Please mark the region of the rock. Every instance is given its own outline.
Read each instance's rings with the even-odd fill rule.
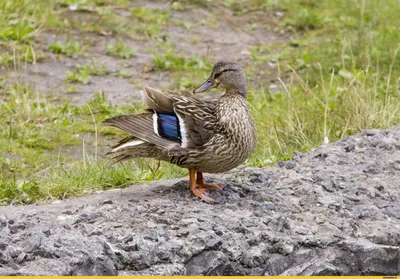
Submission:
[[[351,152],[355,150],[356,145],[353,143],[351,143],[345,147],[345,151],[347,152]]]
[[[0,252],[0,263],[2,266],[7,264],[9,263],[11,259],[10,260],[10,256],[3,252]]]
[[[205,251],[191,259],[186,265],[186,275],[204,275],[209,276],[213,275],[222,276],[236,275],[235,271],[232,265],[224,253],[217,251]]]
[[[223,240],[220,237],[216,236],[215,237],[209,240],[206,244],[206,249],[209,250],[216,250],[223,244]]]
[[[18,248],[11,245],[9,245],[7,249],[8,253],[9,256],[13,258],[15,258],[19,256],[22,252],[22,250],[19,246]]]
[[[385,200],[379,199],[381,198],[376,198],[374,201],[374,203],[379,209],[386,208],[390,205],[390,202]]]
[[[264,202],[260,205],[263,209],[265,211],[275,210],[275,204],[273,202],[269,202],[267,201],[265,202]]]
[[[392,150],[396,145],[396,140],[392,138],[384,137],[376,137],[374,136],[371,142],[371,144],[375,147],[376,147],[388,150]]]
[[[301,158],[305,157],[305,154],[299,151],[294,151],[295,156]]]
[[[314,152],[314,153],[313,157],[315,158],[319,158],[323,159],[327,158],[330,153],[329,151],[330,151],[328,147],[324,146],[321,146],[317,148]]]
[[[359,267],[361,267],[365,275],[384,274],[398,274],[398,264],[400,261],[400,248],[398,247],[384,245],[380,245],[372,243],[367,240],[344,240],[341,244],[344,248],[351,251],[351,257],[348,262],[355,263],[349,267],[354,270]]]
[[[395,204],[397,205],[394,205],[386,207],[386,214],[391,217],[398,219],[400,219],[400,204]]]
[[[280,161],[278,162],[278,166],[282,168],[285,167],[287,169],[291,169],[295,168],[297,164],[295,160],[289,160],[287,161]]]
[[[100,204],[106,205],[107,204],[113,204],[113,201],[109,199],[107,199],[105,200]]]
[[[154,265],[149,268],[150,269],[146,269],[139,271],[122,271],[118,274],[121,276],[127,276],[142,275],[151,274],[157,276],[170,276],[185,275],[186,271],[185,265],[177,263],[172,263],[174,264],[166,264]]]
[[[374,174],[378,174],[382,171],[382,167],[380,163],[376,161],[368,161],[366,165],[363,169],[364,172],[367,173]]]
[[[26,253],[30,253],[39,248],[40,247],[43,236],[37,232],[30,237],[29,238],[26,242],[24,246],[23,251]]]
[[[87,276],[94,275],[109,276],[113,276],[118,275],[118,273],[115,267],[111,261],[107,258],[101,257],[91,258],[93,257],[87,257],[87,258],[77,264],[76,265],[71,271],[70,275]]]
[[[287,169],[291,169],[295,168],[297,164],[296,161],[292,160],[290,160],[286,162],[285,167]]]
[[[309,232],[309,230],[303,227],[297,227],[294,231],[300,235],[307,235]]]
[[[374,129],[366,129],[362,131],[362,134],[368,137],[370,137],[375,135],[380,132],[378,131],[380,130]]]
[[[197,201],[187,188],[187,179],[159,181],[116,191],[108,191],[46,205],[0,206],[0,275],[266,275],[396,275],[400,273],[399,259],[400,227],[400,190],[398,183],[400,172],[400,126],[387,131],[363,132],[331,144],[327,144],[307,153],[295,153],[292,160],[279,163],[276,167],[260,168],[242,167],[225,174],[207,175],[206,182],[226,184],[222,194],[214,193],[218,203],[208,204]]]
[[[21,264],[23,262],[27,255],[23,252],[21,252],[17,258],[16,261],[16,263]]]
[[[265,267],[264,274],[273,275],[278,275],[283,273],[288,267],[293,266],[294,262],[291,258],[283,256],[278,254],[273,254],[267,261]]]
[[[85,213],[80,216],[79,217],[75,222],[74,224],[81,223],[79,222],[84,222],[92,224],[96,222],[98,218],[100,218],[102,215],[102,213],[96,212],[88,212],[90,213]]]
[[[14,224],[14,221],[12,224],[8,226],[9,230],[11,234],[17,234],[17,233],[26,229],[26,226],[24,222],[18,223],[19,224]]]
[[[0,242],[0,251],[2,251],[6,249],[8,245],[8,244],[4,242]]]
[[[261,245],[257,246],[255,246],[244,252],[241,258],[241,263],[245,266],[249,268],[254,268],[258,267],[263,266],[265,262],[268,255],[269,254],[265,251],[265,247]]]

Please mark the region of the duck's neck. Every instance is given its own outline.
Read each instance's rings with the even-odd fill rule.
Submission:
[[[245,98],[247,97],[247,91],[246,87],[239,87],[241,88],[237,87],[239,88],[232,88],[226,89],[226,93],[225,93],[226,95],[230,94],[235,95],[239,95]]]

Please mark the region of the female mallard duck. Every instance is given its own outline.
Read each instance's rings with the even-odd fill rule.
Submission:
[[[112,149],[108,154],[113,154],[114,162],[140,157],[153,158],[166,161],[189,169],[190,184],[192,192],[206,203],[214,201],[207,192],[210,188],[221,190],[222,185],[211,185],[203,183],[203,172],[212,173],[220,173],[233,169],[245,161],[251,154],[257,143],[257,132],[246,101],[247,92],[245,75],[243,71],[236,63],[221,61],[214,65],[211,75],[201,86],[194,90],[194,93],[200,93],[219,86],[226,89],[226,93],[217,101],[204,101],[185,96],[173,96],[145,86],[141,96],[148,107],[144,113],[133,115],[124,115],[105,120],[105,124],[118,128],[130,134],[116,145]]]

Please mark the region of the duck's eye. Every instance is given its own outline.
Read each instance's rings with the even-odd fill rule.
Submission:
[[[235,69],[225,69],[221,71],[222,72],[217,73],[214,75],[214,79],[216,79],[221,76],[222,73],[230,71],[238,71]]]

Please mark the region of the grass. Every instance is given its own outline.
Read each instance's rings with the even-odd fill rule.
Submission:
[[[169,19],[169,15],[166,11],[158,9],[151,9],[144,7],[139,7],[133,9],[131,13],[131,18],[135,21],[134,25],[133,30],[138,36],[145,37],[149,37],[153,39],[160,37],[163,30],[164,25],[168,23]]]
[[[294,150],[305,151],[322,143],[335,141],[346,135],[350,135],[366,128],[385,128],[399,123],[399,78],[400,70],[398,53],[400,45],[398,38],[399,25],[400,21],[395,15],[400,9],[393,1],[387,1],[382,7],[378,1],[351,1],[350,7],[348,1],[306,1],[300,2],[283,0],[282,5],[287,11],[287,16],[280,24],[281,28],[288,28],[297,32],[293,39],[287,43],[283,51],[281,44],[263,49],[257,49],[253,58],[255,63],[262,63],[266,61],[279,61],[278,82],[281,88],[275,95],[266,89],[260,90],[256,88],[251,101],[254,107],[254,114],[258,119],[259,129],[269,137],[262,137],[258,150],[251,160],[251,164],[261,164],[269,154],[273,154],[272,160],[283,158],[290,158]]]
[[[79,42],[75,41],[70,41],[72,42],[68,42],[64,43],[58,42],[49,46],[48,50],[56,54],[60,54],[64,55],[68,57],[77,58],[85,53],[85,51],[87,47],[86,46],[82,46]]]
[[[109,72],[106,65],[96,65],[93,60],[92,62],[86,65],[84,65],[78,66],[77,71],[73,72],[67,71],[66,73],[66,77],[68,81],[81,83],[83,84],[87,84],[91,82],[90,76],[104,76],[109,74]]]
[[[166,179],[184,175],[183,171],[163,163],[159,166],[152,166],[150,161],[138,160],[135,163],[129,162],[110,168],[106,161],[89,157],[85,160],[65,165],[60,163],[55,165],[51,168],[47,168],[32,175],[29,180],[17,180],[14,176],[10,177],[0,176],[2,191],[0,197],[0,204],[4,205],[8,204],[31,203],[41,201],[43,202],[79,196],[95,191],[104,190],[117,187],[122,188],[130,186],[135,183],[141,183],[150,181],[156,179]],[[4,162],[3,167],[13,168],[10,162]],[[157,171],[156,175],[153,171]]]
[[[76,0],[16,1],[7,0],[0,3],[0,64],[5,66],[0,78],[0,204],[32,203],[78,196],[93,191],[125,186],[146,181],[184,176],[186,171],[171,165],[147,160],[137,160],[109,168],[103,157],[105,148],[124,135],[114,129],[103,127],[100,122],[107,117],[139,111],[140,105],[110,104],[102,91],[94,93],[93,101],[79,106],[72,105],[57,92],[45,95],[38,87],[29,85],[21,78],[12,77],[8,71],[28,63],[39,63],[47,58],[49,52],[78,59],[91,55],[93,51],[90,42],[84,44],[76,38],[90,33],[101,34],[107,42],[112,34],[119,39],[106,45],[106,53],[111,56],[134,61],[136,53],[128,45],[128,40],[139,41],[144,40],[152,42],[152,47],[146,50],[153,58],[150,63],[155,75],[167,75],[174,89],[191,90],[206,79],[212,66],[210,57],[178,53],[176,45],[166,35],[166,28],[181,28],[192,31],[200,26],[207,26],[210,32],[219,32],[218,7],[229,8],[238,16],[261,12],[270,15],[274,22],[273,27],[276,31],[285,33],[288,39],[281,43],[264,45],[255,43],[251,48],[251,59],[246,67],[249,89],[249,102],[259,131],[259,143],[253,155],[246,163],[252,166],[266,166],[279,160],[290,159],[295,150],[305,152],[323,143],[332,142],[366,128],[386,128],[400,123],[400,63],[400,17],[400,7],[395,0],[382,1],[372,0],[329,1],[261,0],[212,2],[207,0],[174,1],[170,10],[138,7],[127,0]],[[76,71],[66,73],[66,80],[73,83],[71,92],[80,84],[90,83],[92,76],[102,76],[110,74],[109,70],[93,57],[92,62],[77,67]],[[172,11],[189,13],[204,8],[208,15],[198,22],[191,23],[171,16]],[[66,34],[66,40],[48,45],[40,36],[46,34]],[[124,78],[132,76],[121,63],[114,75]],[[271,28],[271,22],[265,27],[262,22],[251,22],[249,29]],[[277,11],[284,16],[274,18]],[[268,80],[275,78],[274,87]]]
[[[89,191],[105,189],[112,187],[124,187],[134,183],[157,179],[175,177],[183,174],[182,170],[169,164],[159,164],[146,160],[138,160],[134,163],[109,168],[107,161],[101,158],[97,149],[104,145],[94,135],[100,132],[105,138],[117,135],[122,136],[114,129],[108,129],[101,126],[101,120],[115,114],[130,113],[136,112],[137,108],[129,106],[113,106],[106,102],[105,95],[95,94],[93,101],[83,106],[70,106],[67,102],[60,104],[55,104],[46,97],[27,86],[5,85],[1,91],[2,95],[0,115],[0,166],[2,170],[0,177],[0,204],[19,203],[28,203],[44,200],[60,199],[73,196],[81,195]],[[80,149],[81,154],[72,158],[64,154],[73,149]]]
[[[135,56],[135,52],[132,49],[125,45],[125,43],[120,39],[118,39],[115,44],[106,44],[106,49],[107,47],[106,54],[119,57],[125,59],[131,58]]]
[[[35,59],[35,53],[39,53],[39,51],[33,51],[34,47],[36,44],[34,40],[35,35],[41,30],[42,24],[51,11],[46,4],[46,1],[40,1],[40,3],[33,4],[26,0],[24,1],[1,1],[0,6],[0,65],[6,65],[16,62],[14,61],[33,62]]]
[[[196,56],[186,58],[182,56],[171,53],[169,53],[162,55],[155,55],[152,62],[153,62],[154,68],[160,71],[170,72],[173,76],[172,79],[177,82],[173,87],[183,90],[189,91],[199,85],[201,81],[196,81],[199,75],[209,75],[212,68],[211,62],[207,59],[202,57]]]

